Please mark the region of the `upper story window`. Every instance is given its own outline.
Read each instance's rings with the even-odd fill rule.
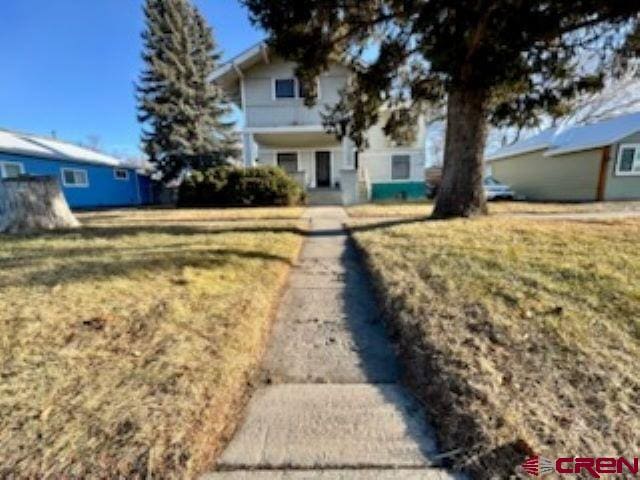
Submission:
[[[392,167],[391,176],[392,180],[410,179],[410,155],[392,155]]]
[[[114,171],[114,175],[115,179],[119,180],[126,181],[129,179],[129,172],[127,169],[119,168],[115,168]]]
[[[87,171],[83,169],[62,168],[62,175],[63,185],[66,187],[89,187],[88,175]]]
[[[274,99],[287,99],[304,98],[308,95],[300,81],[296,78],[275,78],[273,84],[274,91],[273,93]],[[317,93],[319,97],[320,91],[320,85],[318,81]]]
[[[292,98],[296,98],[296,79],[292,78],[287,79],[275,79],[275,99]]]
[[[20,162],[6,161],[2,161],[0,164],[0,178],[14,178],[24,174],[24,165]]]
[[[619,148],[617,162],[616,173],[619,175],[640,175],[640,144],[621,144]]]

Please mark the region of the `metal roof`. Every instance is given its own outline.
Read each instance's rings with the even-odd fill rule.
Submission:
[[[485,157],[488,161],[492,161],[540,150],[545,150],[544,156],[553,156],[598,148],[616,143],[628,136],[640,131],[640,112],[615,117],[594,123],[564,128],[554,128],[548,129],[534,136],[498,150]]]
[[[83,147],[55,139],[26,134],[4,130],[0,130],[0,153],[5,153],[30,156],[40,158],[64,161],[70,161],[118,167],[134,168],[126,162],[114,157]]]

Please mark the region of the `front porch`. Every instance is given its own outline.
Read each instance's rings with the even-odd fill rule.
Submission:
[[[367,177],[364,171],[357,171],[355,150],[352,143],[346,137],[341,143],[332,135],[326,133],[321,126],[294,126],[284,128],[278,127],[252,128],[243,132],[244,161],[246,166],[261,165],[280,166],[308,192],[311,204],[351,204],[369,200],[366,193],[370,191],[370,187],[359,186]],[[358,194],[365,192],[365,198]]]

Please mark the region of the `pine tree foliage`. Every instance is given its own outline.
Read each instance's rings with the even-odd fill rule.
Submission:
[[[196,151],[221,151],[228,155],[237,155],[237,138],[232,132],[234,122],[226,120],[231,112],[230,105],[224,98],[222,89],[211,80],[214,71],[220,59],[220,54],[217,50],[211,28],[199,12],[194,8],[193,29],[193,55],[195,67],[197,73],[194,78],[197,110]]]
[[[213,38],[212,31],[198,10],[187,0],[147,0],[144,7],[146,28],[142,35],[144,46],[142,55],[145,65],[137,87],[139,120],[143,125],[142,144],[151,162],[155,164],[165,181],[176,178],[186,169],[202,170],[225,161],[228,157],[238,155],[232,122],[226,120],[230,112],[230,104],[225,100],[222,90],[212,82],[212,74],[220,57]]]
[[[483,156],[488,122],[496,126],[515,125],[521,128],[530,127],[545,113],[557,116],[566,113],[566,103],[577,95],[602,88],[605,74],[624,67],[626,60],[640,52],[640,3],[636,0],[328,0],[241,0],[249,8],[253,20],[269,32],[271,45],[278,54],[296,63],[296,76],[308,84],[329,67],[330,62],[338,60],[350,66],[355,75],[337,105],[326,116],[327,128],[339,135],[348,135],[359,145],[365,144],[367,129],[379,120],[380,107],[386,106],[394,111],[385,125],[385,132],[396,141],[410,138],[411,125],[417,123],[417,114],[426,104],[447,101],[447,122],[443,183],[436,204],[435,215],[440,217],[465,216],[487,212],[482,188]]]

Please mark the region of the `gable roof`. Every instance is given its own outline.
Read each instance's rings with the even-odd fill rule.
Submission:
[[[595,123],[571,128],[558,132],[554,138],[553,147],[545,155],[555,155],[601,147],[615,143],[640,130],[640,112],[624,115]]]
[[[564,128],[550,128],[534,136],[498,150],[487,156],[486,160],[491,161],[540,150],[545,150],[544,156],[553,156],[602,147],[616,143],[628,136],[640,131],[640,112],[624,115],[590,124]]]
[[[242,71],[247,69],[261,62],[269,62],[269,51],[266,42],[261,41],[227,61],[212,73],[212,79],[222,86],[228,85],[242,76]]]
[[[538,134],[505,147],[499,149],[486,157],[486,160],[495,160],[508,157],[546,149],[551,146],[553,138],[556,132],[556,128],[550,128],[543,131]]]
[[[270,63],[271,59],[272,53],[266,41],[261,41],[227,61],[214,71],[211,79],[224,88],[228,88],[236,82],[243,76],[243,72],[260,63]]]
[[[125,162],[116,158],[90,149],[54,139],[25,134],[4,130],[0,130],[0,152],[57,160],[65,160],[77,162],[95,164],[116,167],[133,168]]]

